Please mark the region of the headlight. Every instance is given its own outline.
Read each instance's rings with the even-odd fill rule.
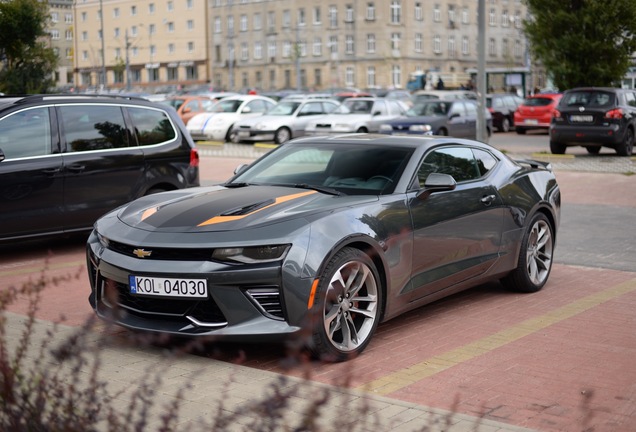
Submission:
[[[392,126],[388,124],[381,124],[379,130],[382,131],[392,131]]]
[[[432,129],[430,125],[413,125],[411,126],[410,126],[409,130],[415,132],[430,132]]]
[[[103,236],[98,232],[97,231],[97,236],[100,243],[102,247],[107,248],[109,247],[110,241],[109,239]]]
[[[278,261],[284,258],[290,247],[290,245],[275,245],[273,246],[240,247],[232,248],[223,248],[215,249],[212,254],[212,258],[219,261],[228,262],[237,262],[249,264],[256,263],[264,263]]]

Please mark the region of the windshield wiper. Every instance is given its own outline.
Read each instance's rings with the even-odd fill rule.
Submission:
[[[302,184],[294,184],[293,187],[296,188],[306,189],[313,190],[323,193],[339,196],[345,195],[345,194],[335,189],[318,186],[311,185],[304,183],[300,183]]]

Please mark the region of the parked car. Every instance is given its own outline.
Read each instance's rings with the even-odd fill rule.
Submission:
[[[368,132],[378,132],[381,124],[398,117],[405,115],[408,108],[404,103],[396,100],[389,100],[384,98],[366,97],[344,99],[341,106],[331,114],[309,122],[305,130],[306,135],[314,135],[335,134],[351,132],[365,133]]]
[[[414,93],[412,98],[415,102],[419,102],[431,99],[450,100],[454,100],[458,99],[463,100],[467,99],[472,100],[476,100],[477,96],[476,92],[469,90],[419,90]]]
[[[509,132],[514,126],[514,114],[519,104],[523,103],[523,99],[515,94],[486,94],[486,105],[492,116],[495,129],[501,132]]]
[[[284,99],[261,116],[242,120],[236,123],[232,135],[235,142],[248,142],[271,141],[281,144],[293,138],[304,136],[306,127],[309,122],[336,110],[340,104],[336,100],[326,99],[297,99]]]
[[[547,93],[545,94],[537,94],[526,98],[517,108],[514,114],[514,122],[516,134],[525,134],[527,130],[535,130],[539,129],[549,131],[552,114],[562,96],[560,93]]]
[[[381,125],[380,132],[385,134],[400,135],[437,135],[476,139],[477,135],[478,105],[475,100],[430,100],[417,103],[407,111],[405,116],[396,118]],[[492,132],[492,118],[486,110],[486,126],[488,137]]]
[[[116,207],[140,197],[162,191],[199,186],[198,153],[182,122],[172,108],[161,104],[128,97],[97,95],[33,95],[17,97],[8,96],[0,97],[0,219],[0,241],[12,242],[21,239],[89,231],[97,218]]]
[[[161,102],[174,108],[179,116],[186,125],[192,117],[199,113],[208,112],[217,101],[207,97],[182,95],[180,96],[171,96]]]
[[[195,115],[189,122],[187,126],[187,130],[195,141],[201,140],[230,141],[233,139],[231,135],[233,125],[242,119],[261,115],[276,104],[276,101],[267,97],[256,95],[238,95],[224,98],[219,101],[211,108],[210,112],[202,113]]]
[[[91,292],[89,301],[98,316],[127,328],[183,337],[210,337],[214,340],[240,340],[250,342],[285,340],[306,345],[323,360],[345,360],[363,352],[379,324],[428,303],[488,281],[500,280],[507,289],[528,293],[539,291],[548,281],[554,257],[560,214],[560,190],[549,164],[533,161],[516,162],[491,146],[476,141],[442,137],[412,137],[363,134],[346,134],[338,136],[301,138],[282,144],[222,184],[186,191],[168,192],[140,199],[99,219],[87,244],[87,263]]]
[[[553,154],[563,154],[568,146],[584,146],[590,154],[599,154],[601,147],[608,147],[614,149],[619,156],[630,156],[633,151],[636,123],[636,91],[632,89],[606,88],[577,88],[565,91],[553,114],[550,126],[550,149]]]

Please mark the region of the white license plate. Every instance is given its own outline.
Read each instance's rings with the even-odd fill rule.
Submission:
[[[593,120],[593,116],[591,115],[572,115],[571,114],[570,119],[572,122],[592,122]]]
[[[530,125],[534,125],[538,124],[538,121],[535,119],[526,119],[525,118],[524,123]]]
[[[250,132],[246,131],[239,131],[238,134],[239,137],[242,138],[246,138],[250,136]]]
[[[208,297],[207,279],[161,278],[129,275],[129,279],[130,293],[134,295],[160,297],[192,298],[199,299],[204,299]]]

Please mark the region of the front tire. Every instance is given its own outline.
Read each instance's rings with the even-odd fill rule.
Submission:
[[[548,279],[552,267],[554,246],[554,229],[546,216],[541,213],[537,213],[532,219],[526,232],[522,240],[517,267],[507,276],[502,281],[503,285],[509,290],[528,293],[537,292],[544,286]]]
[[[363,252],[354,248],[343,248],[328,263],[320,279],[316,294],[316,301],[314,305],[316,317],[312,334],[312,350],[319,358],[331,361],[342,361],[359,355],[367,346],[380,321],[382,300],[382,290],[378,273],[373,261]]]
[[[284,127],[280,127],[275,133],[274,139],[276,144],[282,144],[287,141],[291,140],[291,132],[288,128]]]

